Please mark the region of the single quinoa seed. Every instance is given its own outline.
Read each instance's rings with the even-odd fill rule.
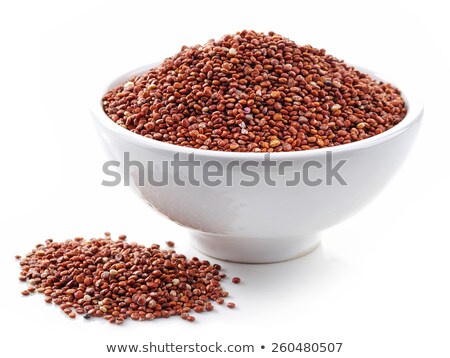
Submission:
[[[166,245],[171,248],[173,248],[175,245],[176,244],[172,241],[166,241]]]
[[[236,307],[236,304],[232,302],[228,302],[227,305],[228,308],[232,309]]]
[[[239,284],[241,281],[242,280],[238,277],[234,277],[233,276],[232,281],[234,284]]]
[[[121,235],[118,240],[112,240],[109,233],[105,233],[104,238],[86,240],[81,237],[59,243],[48,239],[44,245],[40,244],[20,261],[21,270],[19,279],[33,285],[21,293],[26,296],[35,291],[45,294],[45,302],[57,304],[64,313],[74,319],[78,313],[86,319],[93,317],[102,317],[110,323],[121,324],[128,318],[139,321],[178,316],[191,322],[196,319],[189,312],[199,313],[214,310],[212,302],[223,303],[228,293],[221,288],[220,281],[222,279],[221,266],[195,257],[189,259],[184,255],[176,253],[172,248],[165,250],[156,244],[146,247],[133,242],[124,241],[126,235]],[[170,247],[171,240],[166,244]]]
[[[288,152],[333,147],[365,139],[379,134],[391,128],[404,119],[407,109],[398,89],[387,83],[381,82],[326,53],[324,49],[317,49],[308,45],[302,46],[273,32],[265,33],[244,30],[194,47],[183,47],[180,52],[165,60],[158,66],[139,76],[134,77],[106,93],[103,98],[103,109],[110,119],[123,128],[147,138],[185,147],[221,151],[246,152]]]
[[[21,256],[20,255],[16,255],[15,258],[16,260],[20,260],[21,258]]]

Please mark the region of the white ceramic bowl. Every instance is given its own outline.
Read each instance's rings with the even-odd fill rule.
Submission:
[[[193,246],[207,255],[226,260],[253,263],[274,262],[290,259],[309,252],[319,244],[318,233],[346,219],[361,209],[374,198],[389,181],[405,159],[418,131],[423,113],[422,103],[412,90],[396,83],[407,103],[408,113],[401,123],[381,134],[364,140],[336,147],[296,152],[275,153],[269,158],[278,164],[290,160],[294,166],[285,169],[286,176],[278,175],[278,167],[271,168],[271,174],[277,184],[273,187],[263,180],[251,187],[240,185],[240,179],[249,180],[240,168],[235,166],[225,170],[233,179],[232,185],[221,184],[215,187],[204,185],[177,186],[173,180],[174,171],[169,168],[169,185],[155,187],[145,180],[143,186],[138,186],[136,172],[131,172],[131,185],[144,201],[170,219],[190,229]],[[192,149],[152,140],[131,132],[114,123],[103,111],[101,98],[110,89],[124,82],[132,76],[140,74],[158,64],[152,64],[122,75],[99,89],[95,96],[91,111],[103,142],[111,158],[123,164],[125,151],[130,153],[130,158],[144,163],[152,160],[155,176],[160,172],[164,161],[171,161],[177,152],[183,159],[192,152],[201,164],[193,172],[199,176],[206,161],[218,161],[225,169],[231,161],[244,162],[250,160],[260,163],[264,160],[264,153],[237,153]],[[324,185],[326,179],[324,170],[311,170],[310,174],[311,180],[323,179],[322,185],[312,186],[304,185],[286,186],[286,178],[291,178],[306,162],[317,161],[314,165],[326,165],[326,152],[332,153],[334,163],[346,160],[339,173],[348,185],[342,185],[335,179],[331,185]],[[180,168],[180,178],[187,178],[187,168]],[[263,177],[263,166],[251,168]],[[381,78],[371,71],[361,70],[377,78]]]

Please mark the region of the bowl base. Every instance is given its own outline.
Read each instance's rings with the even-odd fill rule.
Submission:
[[[296,237],[267,239],[242,238],[230,236],[197,232],[191,232],[191,243],[194,248],[208,256],[219,259],[228,261],[244,263],[271,263],[289,260],[308,254],[316,248],[320,242],[320,234],[315,234]]]

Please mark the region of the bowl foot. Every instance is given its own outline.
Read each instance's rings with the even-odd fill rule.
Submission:
[[[198,232],[191,232],[191,243],[197,250],[209,256],[223,260],[244,263],[270,263],[284,261],[296,258],[307,254],[314,250],[320,243],[320,239],[319,234],[315,234],[296,237],[267,239],[251,238],[242,238],[223,235],[202,233]]]

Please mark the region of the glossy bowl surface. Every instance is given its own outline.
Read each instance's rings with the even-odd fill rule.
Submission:
[[[217,186],[185,182],[185,187],[176,184],[174,168],[165,170],[168,176],[168,184],[163,186],[151,184],[145,179],[140,184],[138,169],[133,167],[130,172],[131,186],[146,203],[173,221],[191,230],[192,243],[195,247],[209,256],[232,261],[257,263],[282,261],[307,253],[318,245],[320,232],[352,216],[372,200],[390,180],[405,159],[416,137],[423,114],[423,105],[413,88],[406,88],[395,82],[407,104],[408,112],[402,122],[382,134],[360,141],[336,147],[294,152],[274,153],[269,157],[274,163],[270,170],[270,175],[276,185],[263,179],[267,171],[261,163],[268,158],[262,153],[237,153],[202,150],[178,146],[150,139],[131,132],[114,123],[103,111],[101,98],[110,89],[158,64],[154,63],[124,74],[99,89],[94,97],[91,112],[110,159],[119,161],[123,170],[126,152],[132,160],[143,163],[146,173],[150,165],[153,178],[162,178],[165,162],[171,162],[176,154],[185,161],[191,153],[200,164],[194,168],[195,177],[200,179],[211,160],[223,168],[224,174],[232,177],[232,182],[224,180]],[[250,177],[244,172],[242,165],[250,161],[257,164],[251,167],[261,180],[255,185],[243,186],[241,181],[248,181]],[[299,185],[287,186],[286,181],[294,178],[295,173],[304,173],[305,164],[309,167],[307,179],[321,185],[306,185],[303,179]],[[327,185],[327,171],[341,161],[345,161],[338,172],[347,184],[342,184],[334,177]],[[180,167],[178,176],[187,180],[189,174],[187,167]],[[359,69],[378,79],[383,79],[371,70]],[[283,162],[289,162],[284,171],[284,175],[280,175],[279,169]]]

